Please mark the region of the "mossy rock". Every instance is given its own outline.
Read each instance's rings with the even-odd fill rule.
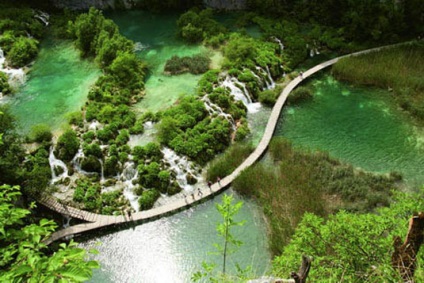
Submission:
[[[197,178],[190,173],[188,173],[186,177],[187,181],[188,184],[193,185],[197,183],[198,182]]]
[[[182,189],[175,180],[169,187],[167,193],[168,191],[168,195],[171,196],[181,192],[182,190]]]
[[[100,173],[101,171],[101,164],[99,160],[95,157],[93,156],[89,156],[85,158],[84,158],[81,163],[81,169],[87,172],[93,172]]]

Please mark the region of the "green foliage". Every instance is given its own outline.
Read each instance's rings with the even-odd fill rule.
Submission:
[[[422,211],[424,191],[422,190],[418,193],[396,193],[394,199],[390,207],[378,209],[377,213],[357,214],[342,211],[325,219],[309,213],[304,216],[298,227],[289,245],[284,248],[282,255],[274,260],[274,274],[287,274],[296,265],[296,261],[303,254],[308,254],[314,258],[314,262],[308,277],[312,282],[339,282],[343,280],[349,282],[401,282],[398,272],[392,269],[389,255],[393,252],[393,241],[395,236],[404,237],[407,231],[408,218],[418,211]],[[422,282],[422,262],[424,258],[422,250],[417,256],[418,262],[418,268],[416,272],[416,282]]]
[[[69,124],[81,127],[83,126],[83,117],[81,112],[78,111],[76,112],[67,113],[66,116],[67,120]]]
[[[47,148],[40,147],[33,153],[27,156],[24,165],[24,188],[23,188],[26,195],[29,195],[33,197],[40,197],[46,190],[49,184],[52,175],[50,166],[49,162],[49,158],[48,145]]]
[[[373,210],[378,207],[388,205],[391,195],[390,190],[394,188],[397,181],[393,176],[382,176],[355,170],[352,166],[344,164],[331,158],[326,153],[319,153],[303,152],[292,148],[290,143],[282,139],[273,139],[269,147],[272,161],[270,165],[262,164],[256,164],[242,172],[238,178],[233,182],[233,188],[243,195],[255,197],[264,208],[265,213],[269,219],[271,230],[271,249],[274,254],[280,254],[284,244],[288,242],[295,228],[300,221],[305,212],[311,212],[317,215],[325,216],[341,209],[364,212]]]
[[[237,128],[235,137],[235,141],[241,141],[246,138],[246,137],[250,132],[248,124],[248,121],[244,118],[240,120],[240,123]]]
[[[78,138],[76,134],[73,130],[67,130],[58,139],[55,151],[55,156],[56,154],[57,158],[65,161],[71,161],[72,159],[78,151],[80,143]]]
[[[31,131],[29,135],[30,140],[32,141],[41,143],[42,142],[50,142],[53,136],[51,130],[49,126],[45,124],[37,124],[39,125],[34,125],[31,129]]]
[[[156,201],[160,196],[160,192],[155,189],[149,189],[151,190],[147,190],[143,191],[138,201],[140,208],[140,210],[146,210],[151,209]]]
[[[219,177],[227,176],[233,172],[250,154],[253,150],[252,145],[248,144],[247,145],[238,143],[233,145],[229,148],[221,155],[214,159],[209,166],[207,173],[207,180],[214,181]]]
[[[113,215],[115,213],[121,213],[122,210],[129,205],[127,200],[122,196],[122,190],[117,190],[105,193],[101,193],[101,187],[99,183],[93,183],[90,179],[86,178],[82,178],[77,181],[77,185],[74,190],[73,199],[77,206],[81,206],[82,204],[82,209],[96,213]]]
[[[28,64],[33,60],[34,60],[38,53],[38,42],[36,39],[25,37],[18,37],[14,42],[10,50],[7,54],[7,57],[9,61],[11,66],[16,67],[22,67]]]
[[[25,153],[22,147],[20,137],[16,134],[15,127],[15,119],[10,110],[7,106],[0,106],[0,133],[2,136],[2,142],[0,145],[0,184],[15,183],[19,185],[22,181],[21,177],[24,172],[21,163],[24,159]]]
[[[181,15],[177,21],[178,33],[183,39],[189,43],[196,43],[214,36],[225,33],[226,29],[211,17],[213,17],[213,11],[210,9],[206,9],[199,12],[194,11],[196,10],[191,10]]]
[[[200,74],[204,73],[209,70],[209,66],[211,61],[206,55],[198,54],[197,55],[180,57],[175,55],[168,59],[165,65],[164,71],[169,73],[173,75],[182,73],[189,72],[193,74]]]
[[[265,105],[269,106],[273,106],[278,98],[282,90],[281,91],[281,87],[276,87],[275,89],[271,89],[265,90],[260,92],[258,96],[260,102]]]
[[[0,187],[0,239],[3,244],[0,249],[0,281],[7,282],[83,282],[91,278],[93,268],[99,268],[98,262],[92,261],[86,261],[86,252],[83,248],[78,248],[76,243],[72,241],[68,244],[60,244],[58,250],[51,252],[43,242],[50,236],[57,226],[53,221],[45,219],[40,220],[39,223],[28,223],[27,220],[30,215],[30,211],[16,206],[21,195],[18,187],[12,187],[4,185]]]
[[[8,94],[9,93],[12,91],[11,87],[8,82],[8,77],[5,73],[1,72],[0,73],[0,92],[4,95]]]

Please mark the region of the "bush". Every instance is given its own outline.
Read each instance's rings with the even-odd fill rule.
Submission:
[[[278,97],[278,96],[274,90],[264,90],[259,93],[259,101],[263,104],[268,106],[272,106],[275,104]]]
[[[75,156],[78,151],[80,144],[79,140],[76,134],[73,130],[66,130],[59,138],[56,147],[55,154],[58,158],[59,159],[66,161],[70,161]]]
[[[164,71],[169,73],[173,75],[180,74],[185,72],[189,72],[193,74],[199,74],[204,73],[209,70],[209,65],[211,60],[206,56],[201,54],[197,54],[197,55],[181,57],[175,55],[168,59],[165,65]]]
[[[40,142],[50,142],[53,136],[51,130],[49,126],[45,124],[40,124],[32,126],[31,131],[29,136],[31,141],[42,143]]]
[[[140,210],[146,210],[151,209],[156,201],[160,196],[160,193],[155,189],[149,189],[151,190],[147,190],[143,191],[138,201]]]
[[[4,95],[5,95],[11,92],[12,90],[8,82],[8,77],[5,73],[1,72],[0,73],[0,92]]]
[[[8,59],[10,62],[11,66],[16,67],[22,67],[34,60],[38,53],[38,41],[32,38],[23,37],[19,37],[13,44],[11,49],[8,53]]]

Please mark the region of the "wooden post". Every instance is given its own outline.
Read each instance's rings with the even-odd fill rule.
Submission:
[[[306,280],[311,266],[312,258],[304,255],[302,255],[302,264],[297,273],[295,272],[291,272],[291,277],[294,279],[295,283],[306,283]]]
[[[410,219],[409,224],[408,232],[405,240],[403,244],[399,236],[395,237],[394,242],[394,251],[392,255],[392,267],[398,270],[402,278],[405,283],[413,283],[415,279],[413,279],[416,266],[416,256],[423,242],[424,238],[424,213],[420,212],[417,216],[414,216]]]

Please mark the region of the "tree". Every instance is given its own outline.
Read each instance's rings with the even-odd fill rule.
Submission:
[[[218,233],[218,235],[222,237],[224,241],[224,245],[215,244],[215,246],[220,253],[222,254],[223,258],[223,274],[227,273],[226,272],[226,265],[227,255],[228,255],[237,251],[230,246],[237,248],[243,244],[240,240],[237,240],[231,232],[231,229],[236,226],[240,226],[244,225],[245,221],[240,221],[238,222],[234,220],[235,216],[241,208],[243,204],[241,201],[233,204],[234,196],[230,195],[223,194],[222,204],[217,204],[216,207],[223,219],[223,222],[218,224],[216,229]]]
[[[56,151],[55,153],[58,158],[65,161],[70,161],[75,155],[78,151],[80,143],[78,138],[76,134],[73,130],[68,130],[60,136],[58,140],[57,145]]]
[[[38,53],[38,41],[32,38],[23,37],[19,37],[13,44],[10,50],[7,55],[10,62],[12,66],[17,67],[22,67],[26,65],[32,61],[36,57]]]
[[[57,226],[52,220],[41,219],[38,224],[34,223],[28,223],[27,220],[31,214],[30,210],[16,206],[21,195],[18,187],[13,187],[6,185],[0,186],[0,242],[2,243],[0,247],[0,282],[83,282],[91,278],[93,268],[98,268],[99,264],[95,261],[86,261],[86,250],[77,247],[76,243],[72,241],[68,244],[61,243],[58,250],[51,252],[43,241],[48,238]],[[30,209],[35,208],[32,204]]]

